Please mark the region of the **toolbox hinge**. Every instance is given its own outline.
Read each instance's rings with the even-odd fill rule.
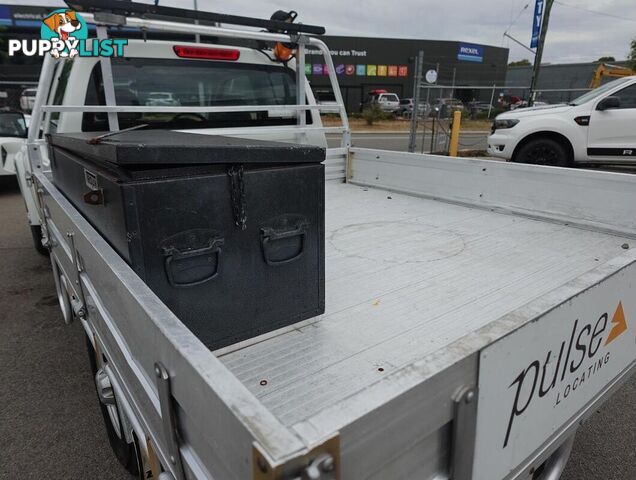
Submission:
[[[244,173],[244,169],[242,165],[237,166],[233,166],[228,169],[228,175],[230,179],[231,199],[235,225],[241,230],[245,230],[247,227],[246,223],[247,221]]]
[[[339,435],[337,434],[318,446],[298,456],[278,464],[270,460],[268,456],[258,444],[254,444],[253,451],[253,480],[341,480]]]
[[[170,376],[168,370],[158,361],[155,365],[155,373],[157,377],[157,386],[158,390],[163,428],[164,441],[168,449],[168,459],[171,464],[170,469],[172,471],[174,480],[185,480],[185,475],[179,447],[179,439],[176,413],[174,407],[171,391]],[[164,473],[160,477],[162,480],[170,477]]]
[[[450,464],[449,468],[451,480],[470,480],[472,477],[472,471],[475,448],[478,394],[478,390],[476,386],[473,385],[460,388],[453,397],[454,407],[454,412]]]

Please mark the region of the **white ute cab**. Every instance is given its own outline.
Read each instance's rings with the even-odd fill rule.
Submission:
[[[636,75],[613,81],[587,93],[568,104],[554,105],[519,109],[501,114],[493,122],[492,133],[488,139],[488,154],[514,162],[568,167],[580,164],[636,164]]]

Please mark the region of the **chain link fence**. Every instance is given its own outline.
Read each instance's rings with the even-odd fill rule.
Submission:
[[[446,154],[448,150],[453,111],[462,111],[462,120],[474,120],[476,127],[472,127],[484,132],[486,137],[489,122],[502,112],[527,107],[530,96],[530,88],[525,86],[509,86],[493,84],[492,86],[476,85],[448,85],[428,84],[416,75],[415,81],[419,86],[419,104],[415,105],[413,111],[416,117],[412,123],[409,139],[409,151],[419,151],[423,153],[437,153]],[[590,90],[589,88],[572,88],[568,89],[536,89],[535,106],[544,105],[569,103]],[[460,137],[460,149],[477,149],[484,144],[484,138],[470,140]]]

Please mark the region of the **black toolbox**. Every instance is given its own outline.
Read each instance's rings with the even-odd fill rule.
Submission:
[[[49,135],[53,182],[170,309],[212,350],[324,313],[324,166],[325,150],[319,147],[159,130],[136,130],[99,138],[95,132]]]

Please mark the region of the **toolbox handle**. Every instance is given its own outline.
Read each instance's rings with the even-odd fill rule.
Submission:
[[[261,241],[264,260],[269,266],[278,266],[290,263],[301,257],[305,248],[305,238],[307,231],[307,222],[302,222],[285,229],[281,229],[270,227],[265,227],[261,228]],[[274,250],[277,242],[287,239],[291,239],[295,237],[300,237],[300,247],[295,249],[296,253],[285,258],[275,258]]]
[[[224,243],[223,238],[214,238],[207,246],[197,249],[182,251],[173,246],[164,248],[165,264],[165,268],[169,283],[174,287],[189,287],[202,284],[211,280],[218,276],[220,269],[220,261],[221,247]],[[213,254],[215,257],[214,270],[200,278],[188,281],[182,281],[178,280],[178,268],[185,263],[185,268],[199,267],[204,264],[200,263],[197,265],[194,261],[199,258],[205,260],[207,258],[206,264],[213,263],[208,260]]]

